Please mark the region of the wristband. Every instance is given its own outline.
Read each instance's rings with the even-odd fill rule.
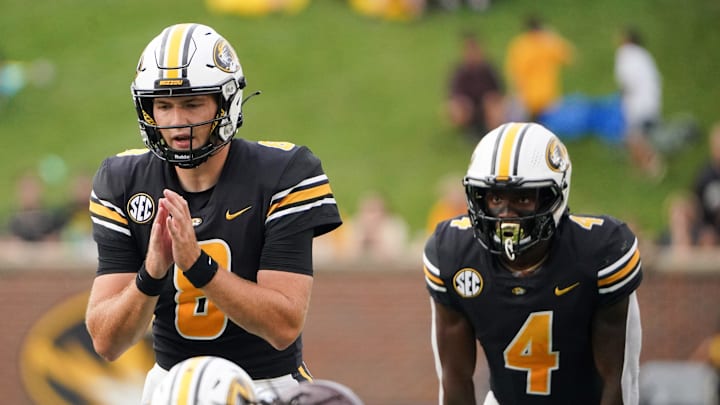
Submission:
[[[194,264],[188,269],[183,272],[186,278],[197,288],[202,288],[210,282],[215,275],[218,269],[218,264],[206,252],[201,250],[201,254]]]
[[[161,293],[165,286],[168,276],[170,272],[168,271],[164,277],[160,279],[153,278],[147,271],[145,264],[143,264],[137,273],[135,282],[137,287],[139,291],[148,296],[157,296]]]

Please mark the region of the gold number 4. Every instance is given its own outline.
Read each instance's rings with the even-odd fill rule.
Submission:
[[[596,225],[600,226],[604,224],[604,220],[600,218],[586,217],[582,216],[570,215],[569,218],[574,222],[586,229],[589,230]]]
[[[504,351],[505,368],[527,372],[527,378],[526,393],[536,395],[549,395],[551,384],[551,371],[559,369],[559,352],[552,352],[552,326],[553,314],[551,310],[531,313],[517,334]]]

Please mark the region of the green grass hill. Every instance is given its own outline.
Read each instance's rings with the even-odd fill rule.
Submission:
[[[388,197],[391,207],[405,217],[415,231],[423,229],[426,213],[435,198],[436,182],[447,173],[464,173],[473,147],[447,126],[442,113],[446,78],[459,53],[459,32],[473,29],[487,46],[490,57],[501,67],[508,40],[520,30],[524,15],[534,11],[576,45],[577,62],[564,72],[564,91],[603,96],[616,91],[612,71],[617,29],[630,22],[641,29],[664,77],[664,116],[691,113],[705,130],[720,117],[718,110],[720,55],[720,4],[715,0],[606,0],[602,1],[552,0],[496,0],[484,13],[431,11],[419,21],[395,22],[375,20],[353,13],[345,0],[315,0],[300,14],[248,18],[210,13],[203,1],[75,0],[38,1],[3,0],[0,22],[1,51],[8,59],[29,62],[44,60],[52,64],[54,71],[41,86],[30,82],[16,96],[0,103],[0,132],[3,145],[0,163],[0,188],[6,190],[0,202],[0,221],[4,224],[15,203],[14,190],[16,178],[26,170],[45,170],[49,183],[49,203],[57,203],[63,200],[69,177],[81,172],[92,174],[104,157],[129,148],[141,147],[129,86],[142,47],[165,26],[179,22],[200,22],[213,26],[233,43],[241,59],[250,89],[264,92],[245,105],[246,122],[237,136],[259,140],[285,140],[307,145],[321,157],[343,212],[353,214],[358,197],[367,190],[378,190]],[[656,236],[666,225],[664,204],[669,193],[686,188],[707,153],[704,137],[669,157],[668,175],[659,183],[650,182],[630,168],[624,150],[589,137],[567,143],[574,165],[570,206],[575,212],[611,214],[632,221]]]

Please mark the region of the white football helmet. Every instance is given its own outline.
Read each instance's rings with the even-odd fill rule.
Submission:
[[[328,380],[316,380],[311,382],[307,381],[302,382],[296,387],[285,392],[281,397],[274,405],[363,405],[363,403],[357,395],[348,387],[340,383]]]
[[[208,26],[197,24],[177,24],[166,28],[148,44],[141,56],[136,69],[136,76],[131,86],[132,94],[137,112],[142,139],[149,149],[160,158],[180,167],[188,168],[197,166],[230,141],[242,123],[243,88],[247,85],[236,53],[228,41]],[[163,139],[153,117],[153,98],[162,97],[197,95],[202,94],[217,94],[218,109],[216,117],[212,120],[191,125],[192,127],[213,123],[213,129],[209,142],[205,145],[192,145],[190,151],[181,151],[170,149]]]
[[[250,376],[239,366],[223,358],[211,356],[191,357],[173,366],[152,394],[151,405],[247,405],[256,403],[256,388]]]
[[[494,254],[504,254],[509,260],[515,260],[516,256],[542,240],[548,240],[553,236],[560,221],[567,208],[571,176],[571,163],[565,146],[553,133],[537,123],[507,123],[489,132],[476,146],[464,181],[468,201],[469,215],[476,237],[484,247]],[[508,190],[529,189],[537,191],[538,208],[533,214],[512,218],[501,218],[493,216],[488,212],[485,197],[489,190]]]

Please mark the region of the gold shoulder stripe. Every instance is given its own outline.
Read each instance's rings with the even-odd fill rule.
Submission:
[[[626,265],[621,269],[605,278],[598,280],[598,286],[601,287],[606,286],[626,277],[636,267],[638,262],[640,258],[640,252],[637,248],[633,255]]]
[[[428,270],[427,266],[423,266],[423,270],[425,275],[429,280],[438,285],[443,286],[444,286],[444,283],[442,279],[438,277],[433,274]]]
[[[89,207],[89,211],[94,214],[98,216],[110,219],[121,224],[128,225],[127,219],[123,217],[116,212],[98,203],[91,201]]]
[[[289,194],[276,203],[269,207],[267,214],[268,217],[274,212],[283,207],[295,203],[309,200],[326,195],[333,194],[329,183],[325,183],[308,189],[295,192]]]
[[[115,155],[118,156],[129,156],[140,155],[149,152],[149,149],[141,149],[137,148],[139,149],[132,149],[126,150]]]

